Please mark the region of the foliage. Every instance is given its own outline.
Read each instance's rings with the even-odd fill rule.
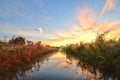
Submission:
[[[2,44],[0,42],[0,50],[2,48]]]
[[[56,51],[58,49],[54,48],[54,49],[50,47],[49,48],[45,46],[42,46],[42,44],[39,48],[35,45],[29,46],[30,45],[26,46],[24,46],[24,45],[20,47],[16,46],[15,48],[9,49],[7,49],[3,50],[5,49],[0,49],[0,80],[12,80],[13,77],[18,74],[19,70],[21,70],[25,71],[27,69],[32,68],[32,65],[30,64],[35,63],[40,60],[41,57],[46,54]]]
[[[25,38],[24,38],[20,36],[14,38],[14,35],[13,38],[10,40],[9,41],[10,44],[14,44],[23,45],[25,44]]]
[[[80,43],[79,45],[77,44],[78,45],[75,44],[67,46],[62,49],[66,52],[67,52],[67,54],[71,55],[77,58],[81,61],[82,61],[82,62],[81,66],[85,66],[85,67],[89,68],[90,66],[94,68],[93,69],[97,71],[98,70],[103,74],[101,75],[108,77],[108,76],[111,77],[115,78],[120,79],[120,39],[118,40],[105,40],[105,34],[101,34],[97,36],[95,42],[93,43]],[[75,46],[77,47],[72,47]]]

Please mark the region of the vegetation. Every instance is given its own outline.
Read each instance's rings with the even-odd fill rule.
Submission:
[[[26,71],[24,70],[32,68],[32,65],[31,64],[35,63],[40,60],[40,58],[49,53],[53,52],[57,50],[57,48],[48,47],[46,46],[38,45],[38,43],[34,45],[23,45],[25,40],[23,40],[25,39],[21,37],[17,37],[15,38],[11,40],[10,39],[10,43],[20,44],[20,46],[16,45],[13,46],[15,47],[11,48],[12,46],[8,44],[7,46],[0,46],[3,48],[0,48],[0,80],[11,80],[16,74],[17,76],[16,72],[17,74],[21,70]],[[22,72],[21,74],[23,74]]]
[[[120,39],[118,40],[105,40],[105,33],[101,34],[96,37],[96,39],[94,43],[82,43],[82,42],[79,44],[73,44],[63,48],[64,51],[68,53],[67,54],[71,55],[79,59],[80,61],[79,65],[83,67],[87,68],[91,70],[91,72],[96,73],[97,69],[102,74],[101,79],[103,76],[105,80],[112,77],[113,80],[116,79],[120,79]]]
[[[20,36],[17,37],[13,36],[13,37],[10,41],[9,39],[9,44],[14,44],[17,45],[15,44],[21,45],[25,45],[25,38],[24,38]]]

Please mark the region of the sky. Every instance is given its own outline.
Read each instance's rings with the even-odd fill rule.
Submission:
[[[25,38],[26,40],[30,40],[35,42],[38,41],[42,41],[42,43],[47,44],[53,46],[59,46],[74,43],[80,42],[81,41],[86,42],[90,42],[94,41],[95,38],[97,33],[101,33],[107,31],[110,33],[107,36],[107,38],[116,38],[120,37],[120,0],[0,0],[0,40],[8,40],[12,38],[12,36],[21,36]]]

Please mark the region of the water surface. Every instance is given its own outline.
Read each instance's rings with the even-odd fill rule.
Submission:
[[[24,72],[24,74],[20,75],[19,73],[17,76],[18,80],[96,80],[100,77],[100,73],[99,72],[95,74],[92,73],[86,69],[78,65],[79,63],[79,61],[78,60],[74,58],[69,56],[66,54],[62,52],[57,52],[50,54],[42,57],[40,61],[35,63],[36,64],[32,64],[33,67],[30,69]],[[16,77],[14,77],[13,80],[16,80]]]

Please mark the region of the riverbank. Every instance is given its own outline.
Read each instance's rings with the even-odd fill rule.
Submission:
[[[15,77],[14,73],[15,74],[20,70],[25,70],[30,68],[27,67],[30,67],[31,69],[32,65],[30,65],[40,60],[41,57],[47,54],[57,51],[57,48],[55,48],[47,46],[38,46],[40,47],[33,45],[30,46],[21,46],[18,48],[14,47],[16,48],[8,49],[4,49],[6,48],[2,49],[1,47],[0,52],[0,80],[11,80],[13,78],[13,74]],[[22,72],[21,74],[23,74]]]
[[[63,51],[67,52],[67,54],[68,54],[75,57],[79,60],[80,60],[80,61],[79,65],[84,67],[90,70],[91,72],[96,73],[97,71],[97,70],[103,75],[100,77],[106,80],[109,78],[115,79],[119,80],[120,78],[120,39],[118,40],[105,40],[105,39],[104,35],[100,35],[96,38],[95,42],[91,43],[82,43],[82,42],[79,44],[74,44],[67,46],[63,48]]]

